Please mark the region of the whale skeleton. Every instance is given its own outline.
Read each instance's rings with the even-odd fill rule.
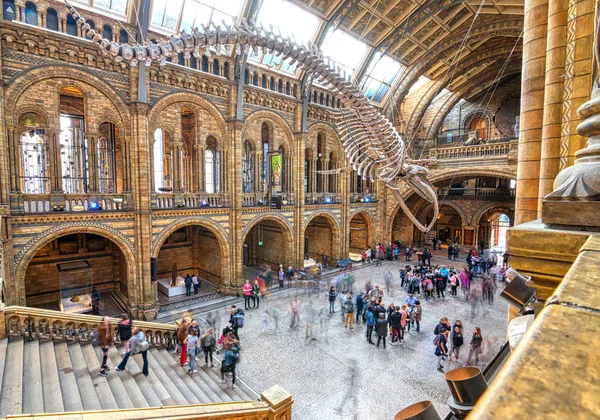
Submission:
[[[305,45],[296,41],[294,36],[283,35],[279,29],[271,25],[267,28],[250,20],[242,19],[241,23],[216,25],[212,23],[193,29],[188,33],[184,31],[158,41],[139,44],[118,43],[104,38],[91,27],[68,0],[63,1],[71,14],[82,28],[86,36],[99,46],[101,52],[114,58],[116,62],[126,62],[133,67],[142,64],[149,66],[154,62],[165,65],[169,57],[176,60],[180,52],[186,57],[216,54],[230,54],[235,48],[236,54],[265,51],[290,60],[291,64],[299,65],[317,81],[330,87],[330,91],[339,99],[344,109],[333,111],[334,121],[340,134],[343,150],[352,167],[361,177],[380,180],[389,188],[405,213],[420,231],[428,232],[436,222],[439,211],[436,189],[427,177],[428,171],[421,161],[412,160],[408,155],[404,141],[391,123],[363,94],[356,84],[348,79],[338,65],[323,55],[318,46],[309,42]],[[434,215],[429,225],[424,226],[410,210],[403,199],[403,185],[406,185],[421,197],[433,205]]]

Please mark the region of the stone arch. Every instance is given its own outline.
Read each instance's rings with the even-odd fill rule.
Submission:
[[[309,225],[311,221],[318,217],[322,217],[327,220],[332,230],[332,249],[333,253],[337,254],[341,254],[341,235],[339,221],[332,212],[325,210],[317,210],[309,215],[304,223],[303,232],[305,232]],[[337,257],[334,254],[333,257]]]
[[[253,112],[246,117],[242,130],[242,139],[250,141],[255,146],[256,150],[261,150],[261,147],[256,144],[257,139],[252,139],[248,137],[248,131],[252,124],[266,122],[271,125],[271,129],[273,128],[273,124],[277,124],[284,132],[287,139],[284,145],[288,150],[292,151],[293,141],[293,131],[289,124],[277,113],[269,110],[259,110]],[[275,151],[281,143],[282,145],[281,139],[279,139],[279,144],[272,144],[272,147]]]
[[[157,257],[160,250],[166,239],[173,233],[179,229],[185,227],[195,225],[203,227],[212,232],[218,240],[222,250],[223,258],[229,259],[230,252],[229,243],[229,236],[225,229],[213,220],[205,216],[189,216],[179,218],[162,229],[152,241],[152,257]]]
[[[506,210],[505,213],[508,213],[510,217],[510,215],[514,214],[514,203],[490,202],[492,203],[485,203],[475,211],[472,217],[471,222],[471,226],[476,226],[479,222],[482,216],[489,210],[496,208]]]
[[[447,206],[452,208],[457,211],[457,212],[461,218],[461,224],[464,226],[468,226],[470,220],[467,215],[466,211],[459,205],[455,202],[448,200],[450,201],[445,201],[439,204],[439,207]],[[431,203],[427,203],[421,208],[420,215],[421,222],[423,222],[429,211],[432,209],[433,205]]]
[[[217,122],[219,133],[212,134],[221,142],[225,140],[227,135],[227,127],[225,119],[219,110],[207,100],[197,93],[183,92],[178,92],[169,94],[163,97],[156,102],[149,111],[148,118],[151,123],[149,132],[153,132],[157,128],[162,128],[156,123],[160,121],[160,114],[166,109],[172,106],[185,106],[190,108],[198,115],[198,111],[207,111]]]
[[[242,230],[242,242],[245,241],[247,235],[253,227],[262,221],[269,220],[275,221],[281,224],[286,228],[288,238],[291,244],[293,240],[294,229],[288,219],[278,213],[268,213],[266,214],[258,214],[246,224]]]
[[[458,177],[497,177],[509,179],[516,179],[516,166],[514,169],[504,168],[492,168],[483,166],[481,167],[469,167],[453,169],[441,169],[437,171],[432,171],[429,175],[429,179],[433,184],[447,179]]]
[[[127,263],[128,283],[128,290],[130,302],[134,302],[135,290],[134,282],[135,276],[136,258],[136,253],[134,245],[123,233],[103,223],[95,222],[67,222],[65,223],[60,223],[38,234],[29,240],[25,245],[14,257],[14,265],[15,269],[16,285],[24,289],[16,294],[25,299],[25,277],[27,269],[31,261],[39,250],[52,241],[64,236],[72,234],[85,233],[95,234],[103,237],[111,241],[118,246],[124,256]]]
[[[45,66],[37,67],[23,71],[19,76],[8,82],[5,94],[6,118],[9,119],[16,118],[15,111],[16,105],[19,99],[25,91],[35,84],[50,79],[60,79],[69,80],[71,84],[76,83],[91,86],[101,92],[113,105],[117,114],[121,120],[121,124],[125,126],[124,122],[128,120],[127,115],[128,105],[122,95],[101,79],[89,71],[69,66],[57,65],[55,66]]]
[[[350,228],[353,220],[357,216],[361,216],[365,222],[367,227],[367,237],[365,243],[368,246],[373,244],[373,240],[375,232],[374,227],[373,217],[367,210],[363,209],[358,209],[350,213],[348,224]],[[350,229],[349,236],[349,249],[351,250],[353,247],[352,234]]]

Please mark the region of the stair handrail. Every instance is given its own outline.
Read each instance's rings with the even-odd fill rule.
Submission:
[[[66,313],[59,311],[37,308],[18,306],[7,306],[2,312],[6,329],[6,334],[10,337],[44,338],[63,339],[74,341],[87,342],[91,340],[92,333],[102,321],[105,316]],[[175,324],[166,324],[134,320],[133,325],[141,330],[146,336],[147,341],[154,346],[171,348],[174,344],[175,333],[177,328]],[[122,319],[111,317],[110,324],[113,328],[116,340],[118,338],[118,331],[117,326]]]

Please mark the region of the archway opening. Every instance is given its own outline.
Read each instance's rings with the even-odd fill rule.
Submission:
[[[357,253],[361,254],[365,250],[371,245],[371,239],[370,224],[366,215],[362,213],[358,213],[353,216],[350,222],[349,243],[349,247],[350,253]]]
[[[511,224],[511,218],[508,211],[509,209],[495,207],[486,211],[480,218],[478,222],[478,245],[480,249],[482,244],[484,249],[490,249],[491,252],[502,253],[506,250],[506,242],[507,232]]]
[[[439,210],[437,220],[429,234],[432,234],[444,244],[457,243],[467,245],[473,245],[475,240],[474,235],[474,231],[466,229],[464,232],[464,239],[462,236],[463,233],[461,216],[455,208],[446,205],[442,205]],[[427,236],[415,229],[414,244],[418,246],[431,246]],[[425,215],[425,225],[429,225],[433,217],[433,208],[430,208]]]
[[[252,227],[244,239],[243,252],[243,262],[246,278],[250,276],[254,277],[253,273],[258,269],[258,273],[268,266],[275,271],[280,264],[286,266],[291,265],[291,254],[290,250],[291,244],[290,235],[287,234],[287,228],[282,223],[275,220],[262,220]]]
[[[310,221],[305,230],[304,251],[305,266],[311,265],[318,262],[322,263],[331,264],[334,257],[334,250],[335,242],[334,231],[329,220],[323,216],[317,216]]]
[[[170,234],[161,246],[156,258],[156,268],[158,280],[159,299],[162,304],[186,298],[214,293],[222,285],[223,266],[222,262],[223,255],[220,242],[214,233],[206,227],[195,225],[189,225],[181,228]],[[185,279],[189,274],[190,277],[196,276],[200,282],[197,291],[192,283],[188,296],[185,285]]]
[[[35,255],[26,269],[25,284],[26,302],[28,306],[62,311],[69,313],[93,313],[92,299],[94,288],[100,295],[98,308],[100,314],[114,316],[126,313],[128,300],[128,261],[117,244],[103,236],[87,233],[75,233],[62,236],[44,245]]]

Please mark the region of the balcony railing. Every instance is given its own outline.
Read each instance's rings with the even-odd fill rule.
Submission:
[[[364,203],[377,202],[377,194],[375,193],[368,193],[370,194],[362,193],[351,193],[350,196],[350,202],[353,203]]]
[[[154,209],[188,208],[215,207],[229,207],[228,196],[226,193],[207,194],[197,193],[187,193],[183,194],[169,193],[158,193],[153,195],[152,205]]]
[[[305,204],[309,205],[312,204],[341,204],[342,200],[341,194],[337,193],[305,193]]]
[[[22,195],[15,195],[13,198],[13,204],[16,200],[18,206],[24,214],[41,213],[48,213],[56,211],[76,212],[87,211],[95,211],[99,210],[106,211],[119,211],[124,209],[124,195],[120,194],[73,194],[57,195],[51,196],[51,194],[26,194]]]
[[[429,157],[433,159],[442,160],[469,159],[473,159],[508,155],[509,152],[517,149],[518,143],[516,140],[511,142],[489,143],[480,145],[470,146],[464,146],[436,148],[429,149]]]
[[[482,187],[478,188],[445,188],[438,191],[438,197],[446,200],[450,199],[457,200],[476,200],[484,198],[515,198],[515,188],[504,188]]]
[[[267,193],[259,192],[254,193],[242,193],[242,206],[245,207],[266,206],[270,206],[269,196]],[[290,205],[294,205],[294,198],[292,193],[281,193],[282,203],[283,206]]]

